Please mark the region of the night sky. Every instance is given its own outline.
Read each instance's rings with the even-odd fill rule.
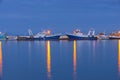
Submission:
[[[97,33],[102,32],[110,33],[111,31],[118,30],[120,29],[120,0],[0,0],[0,31],[4,32],[8,32],[10,34],[26,34],[28,29],[32,29],[33,33],[37,33],[37,32],[49,29],[54,33],[62,33],[71,32],[75,29],[79,29],[83,32],[87,33],[90,28],[94,28],[95,29]]]

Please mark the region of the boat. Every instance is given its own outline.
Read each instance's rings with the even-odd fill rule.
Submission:
[[[90,29],[87,35],[83,34],[79,29],[77,29],[72,33],[74,34],[65,34],[68,36],[69,40],[97,40],[98,38],[99,37],[95,36],[95,30],[91,29],[91,31]]]
[[[62,34],[51,34],[51,32],[52,31],[48,30],[43,33],[45,33],[44,40],[59,40],[59,39],[61,35]]]
[[[109,38],[110,39],[120,39],[120,31],[118,31],[110,33]]]
[[[41,32],[38,32],[35,36],[30,29],[28,30],[29,36],[17,36],[17,40],[59,40],[59,37],[62,35],[60,34],[51,34],[51,31],[49,30]]]
[[[7,39],[6,36],[8,34],[0,32],[0,40],[6,40]]]
[[[45,35],[45,33],[41,32],[39,32],[35,35],[33,34],[31,29],[28,29],[28,31],[29,35],[25,36],[17,36],[16,40],[20,41],[24,40],[22,41],[26,40],[27,41],[39,40],[43,40]]]
[[[104,32],[102,32],[98,34],[98,39],[103,40],[108,40],[110,38],[107,36],[106,35]]]
[[[62,34],[51,34],[51,31],[49,30],[41,32],[40,32],[35,35],[32,34],[32,31],[29,30],[29,35],[32,36],[32,39],[37,40],[59,40],[59,39],[61,35]]]

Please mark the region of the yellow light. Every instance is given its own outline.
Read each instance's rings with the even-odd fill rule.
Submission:
[[[119,77],[120,75],[120,39],[118,42],[118,67]]]
[[[73,66],[74,70],[73,68],[74,72],[74,78],[76,78],[76,64],[77,60],[76,55],[76,41],[74,39],[73,50]]]
[[[51,31],[49,29],[47,32],[47,35],[50,35],[51,33]]]
[[[47,41],[47,68],[48,78],[52,77],[51,76],[51,56],[50,45],[50,41]]]
[[[2,43],[0,41],[0,76],[2,76]]]

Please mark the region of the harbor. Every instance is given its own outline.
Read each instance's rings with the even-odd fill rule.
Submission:
[[[0,0],[0,80],[120,80],[120,0]]]
[[[24,41],[30,41],[39,40],[37,41],[46,40],[109,40],[120,39],[120,31],[111,32],[111,33],[107,35],[103,32],[102,32],[98,34],[96,34],[94,29],[90,29],[88,32],[88,34],[85,34],[78,29],[74,30],[73,33],[68,33],[64,34],[58,33],[60,34],[52,34],[50,30],[48,30],[41,32],[36,33],[38,34],[33,34],[32,30],[30,29],[28,29],[28,35],[20,35],[12,36],[9,34],[4,33],[0,32],[0,40],[9,40]]]

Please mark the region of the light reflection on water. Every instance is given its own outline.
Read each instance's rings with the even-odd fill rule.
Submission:
[[[73,40],[75,41],[52,41],[24,42],[7,42],[9,43],[2,42],[3,46],[0,44],[1,48],[0,46],[0,77],[1,75],[3,79],[1,80],[119,80],[118,77],[118,72],[120,77],[120,41],[77,41]],[[3,47],[3,58],[2,56],[2,48]],[[4,65],[2,68],[2,64]]]
[[[47,69],[48,79],[50,80],[51,78],[51,50],[50,45],[50,41],[47,41],[46,44],[47,57]]]
[[[77,78],[76,73],[77,75],[76,71],[77,59],[76,55],[77,57],[77,49],[76,44],[76,40],[74,40],[73,47],[73,66],[74,70],[73,68],[74,72],[74,80],[78,79]]]
[[[0,80],[2,79],[2,42],[0,42]]]
[[[118,70],[119,80],[120,78],[120,40],[118,40]]]

